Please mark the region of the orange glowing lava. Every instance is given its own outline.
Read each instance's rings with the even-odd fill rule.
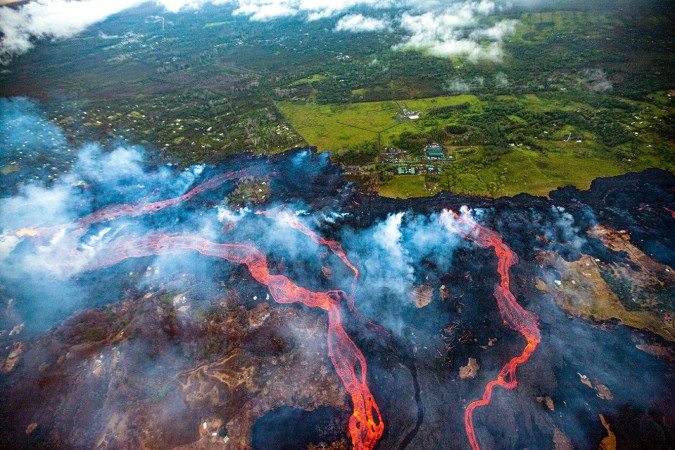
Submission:
[[[341,259],[344,264],[351,269],[354,275],[352,280],[351,293],[345,296],[349,310],[358,320],[365,320],[368,324],[370,328],[379,333],[388,334],[388,332],[381,326],[362,316],[355,304],[356,289],[356,285],[359,275],[359,271],[351,262],[348,258],[341,244],[337,241],[323,238],[300,222],[295,216],[284,211],[275,210],[271,211],[256,211],[256,215],[263,215],[269,218],[274,218],[297,230],[306,235],[316,243],[320,245],[326,245],[334,255]]]
[[[464,418],[466,431],[471,447],[475,450],[480,448],[476,438],[473,421],[473,414],[476,408],[488,405],[491,400],[494,386],[500,386],[506,389],[513,389],[517,386],[516,371],[518,365],[525,363],[534,352],[541,339],[537,316],[533,313],[522,308],[517,302],[510,289],[509,269],[517,262],[517,257],[503,241],[499,234],[476,223],[468,213],[459,215],[451,211],[445,211],[441,219],[448,229],[475,243],[482,248],[488,248],[492,247],[498,259],[498,270],[501,279],[499,285],[495,287],[494,295],[497,301],[500,313],[506,324],[526,338],[527,344],[520,356],[513,358],[502,368],[496,379],[489,382],[486,386],[482,398],[469,404],[466,409]]]
[[[259,168],[251,168],[222,174],[214,177],[199,185],[180,196],[157,202],[142,202],[135,204],[117,204],[107,206],[80,218],[75,222],[47,228],[42,228],[31,234],[25,228],[16,232],[17,236],[45,236],[53,235],[62,230],[77,229],[72,233],[74,238],[84,235],[89,226],[98,223],[110,221],[124,216],[135,217],[155,213],[169,207],[178,205],[205,191],[216,189],[227,181],[247,176],[254,176],[262,172]]]
[[[301,303],[311,308],[324,309],[328,314],[328,343],[329,355],[339,377],[351,397],[353,404],[353,413],[349,421],[348,430],[355,450],[368,450],[373,448],[383,433],[384,426],[379,409],[367,385],[367,365],[364,355],[343,329],[340,306],[342,296],[353,303],[350,296],[342,291],[312,292],[297,285],[284,276],[270,274],[266,256],[253,246],[241,244],[219,244],[195,236],[162,235],[138,238],[120,239],[104,250],[105,259],[90,264],[83,269],[87,271],[109,266],[130,258],[184,251],[195,251],[207,256],[218,257],[236,264],[245,264],[256,281],[266,286],[275,301],[282,304]],[[260,169],[246,169],[216,176],[180,196],[163,201],[132,204],[110,205],[78,219],[75,223],[37,230],[26,228],[16,232],[17,236],[35,236],[39,234],[53,234],[61,230],[78,229],[69,235],[74,239],[84,234],[92,224],[113,220],[123,216],[136,217],[157,212],[167,207],[178,205],[207,190],[214,189],[228,180],[256,174]],[[352,269],[357,277],[359,272],[349,261],[339,243],[323,239],[296,221],[291,224],[320,244],[326,245]]]
[[[222,185],[226,181],[247,176],[252,176],[258,174],[261,170],[255,169],[244,169],[219,175],[212,178],[192,189],[186,193],[180,196],[161,201],[153,202],[144,202],[136,204],[126,204],[112,205],[105,207],[79,219],[74,226],[88,226],[95,223],[110,221],[122,216],[136,217],[148,214],[153,214],[165,208],[178,205],[188,200],[205,191],[215,189]]]
[[[33,237],[37,236],[40,232],[36,229],[30,228],[23,228],[15,232],[15,234],[19,237]]]
[[[298,230],[320,245],[325,245],[354,273],[351,295],[341,291],[314,292],[299,286],[283,275],[270,274],[266,256],[253,245],[235,243],[223,244],[210,241],[200,237],[187,235],[155,235],[117,240],[102,252],[102,258],[88,265],[84,270],[88,271],[113,265],[126,259],[188,251],[194,251],[206,256],[220,258],[235,264],[245,264],[253,279],[266,287],[276,302],[282,304],[298,303],[326,311],[328,316],[328,348],[330,358],[339,377],[352,399],[353,411],[349,421],[348,430],[354,449],[361,450],[372,449],[384,433],[384,425],[379,408],[367,384],[367,365],[364,355],[345,331],[342,324],[341,300],[345,298],[352,313],[358,314],[354,304],[354,297],[359,271],[350,261],[339,242],[323,238],[301,223],[292,214],[273,214],[289,226]],[[513,358],[501,369],[497,378],[487,384],[482,398],[469,404],[465,411],[465,427],[472,449],[479,449],[473,425],[473,411],[490,403],[494,386],[510,389],[517,387],[516,370],[519,365],[525,363],[535,350],[541,339],[536,315],[522,308],[517,302],[510,289],[509,269],[516,263],[516,256],[503,241],[500,235],[476,223],[469,214],[459,215],[451,211],[444,211],[441,220],[448,229],[475,243],[482,248],[492,248],[497,256],[500,282],[493,291],[504,322],[525,337],[527,344],[521,355]],[[113,220],[122,216],[136,217],[157,212],[167,207],[177,205],[207,190],[216,188],[228,180],[251,174],[253,170],[242,170],[217,176],[194,188],[181,196],[162,201],[114,205],[103,208],[79,219],[73,223],[50,228],[38,229],[25,228],[16,232],[17,236],[35,236],[70,229],[78,229],[71,233],[71,239],[81,235],[93,224]],[[270,218],[269,211],[256,212]]]
[[[186,251],[196,251],[203,255],[221,258],[236,264],[245,264],[256,281],[266,286],[275,301],[282,304],[301,303],[311,308],[324,309],[328,314],[328,343],[329,355],[339,377],[351,397],[354,409],[348,427],[354,450],[371,450],[383,433],[384,426],[379,409],[367,385],[367,365],[364,355],[343,329],[340,308],[341,297],[348,299],[352,298],[342,291],[314,292],[298,286],[284,275],[270,275],[266,257],[261,251],[251,245],[239,244],[219,244],[196,236],[161,235],[118,240],[105,250],[105,258],[87,266],[85,271],[106,267],[131,258]],[[78,228],[74,235],[83,234],[92,224],[116,219],[121,216],[135,217],[156,212],[169,206],[177,205],[208,189],[214,189],[227,180],[251,174],[252,170],[243,170],[217,176],[196,187],[180,197],[149,203],[111,205],[81,218],[75,223],[57,227],[51,230]],[[358,271],[348,260],[339,243],[323,239],[296,221],[291,224],[319,243],[326,245],[358,275]]]
[[[348,427],[354,449],[372,449],[383,433],[384,426],[379,409],[367,385],[367,367],[365,358],[360,350],[343,329],[340,311],[340,297],[345,294],[340,291],[314,292],[298,286],[285,276],[270,274],[266,257],[262,252],[253,246],[242,244],[218,244],[199,237],[174,235],[162,235],[122,241],[106,251],[106,259],[88,267],[87,270],[113,265],[128,258],[157,255],[187,250],[199,252],[203,255],[221,258],[236,264],[245,264],[256,281],[268,287],[270,293],[276,302],[283,304],[301,303],[309,307],[322,309],[328,312],[328,343],[329,355],[338,375],[351,397],[354,409]]]
[[[324,245],[328,246],[332,253],[343,261],[343,263],[353,271],[354,275],[352,286],[352,297],[355,293],[356,282],[359,275],[358,269],[349,261],[340,243],[336,241],[326,239],[320,236],[300,222],[296,217],[286,212],[256,211],[256,214],[260,214],[269,217],[273,217],[283,222],[289,226],[296,229],[309,237],[316,243],[320,245]],[[349,307],[352,308],[353,304]]]

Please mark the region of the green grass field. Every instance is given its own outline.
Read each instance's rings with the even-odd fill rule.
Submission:
[[[637,171],[646,168],[636,164],[634,167],[618,165],[615,161],[596,158],[581,159],[571,156],[546,157],[532,151],[517,149],[502,158],[499,165],[458,174],[449,179],[442,177],[441,187],[445,188],[449,187],[452,192],[490,197],[513,196],[523,192],[534,195],[547,196],[550,191],[560,187],[572,185],[580,189],[588,189],[593,179],[600,177],[616,176],[631,171]],[[379,194],[386,197],[399,198],[421,197],[435,194],[438,191],[430,191],[425,188],[424,176],[401,176],[394,178],[378,190]],[[501,187],[495,189],[490,187],[501,182]]]
[[[322,74],[314,74],[312,76],[300,79],[295,81],[288,86],[295,86],[303,84],[310,84],[313,82],[321,81],[327,78],[326,77],[326,76]]]
[[[389,182],[381,187],[378,191],[379,194],[385,197],[396,198],[408,198],[429,196],[432,193],[426,190],[423,176],[398,176],[400,177],[395,177]]]
[[[616,161],[597,158],[579,158],[569,155],[544,156],[540,153],[523,149],[517,149],[512,152],[503,156],[498,165],[480,171],[479,176],[487,183],[495,183],[500,180],[503,187],[487,193],[492,196],[512,196],[524,192],[536,195],[546,195],[556,188],[572,185],[580,189],[588,189],[592,180],[599,177],[617,176],[631,169],[618,164]],[[462,186],[458,185],[455,189],[462,191]]]
[[[278,105],[281,110],[293,126],[310,144],[318,147],[319,151],[333,151],[348,148],[363,142],[377,140],[377,131],[390,129],[382,132],[382,146],[390,145],[399,134],[404,131],[417,131],[415,121],[407,121],[399,124],[395,119],[401,111],[394,101],[331,105],[318,105],[283,102]],[[398,104],[411,110],[422,110],[427,111],[433,108],[469,103],[478,105],[479,101],[474,95],[462,95],[427,99],[409,100]]]

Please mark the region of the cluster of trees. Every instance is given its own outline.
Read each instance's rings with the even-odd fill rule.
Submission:
[[[408,152],[413,156],[422,156],[426,145],[435,141],[443,145],[470,146],[481,146],[480,163],[488,166],[496,163],[516,145],[543,152],[552,147],[545,142],[554,139],[564,140],[565,136],[561,136],[560,130],[569,129],[573,139],[587,139],[591,134],[595,143],[601,145],[607,155],[622,160],[635,158],[638,154],[638,138],[627,125],[636,120],[632,117],[639,109],[629,102],[606,95],[589,94],[579,96],[573,92],[559,93],[539,96],[544,100],[561,104],[575,102],[579,105],[576,109],[556,108],[547,111],[532,107],[528,101],[502,98],[493,95],[481,96],[480,112],[474,111],[469,103],[453,106],[436,108],[427,112],[419,123],[422,128],[417,131],[404,131],[394,140],[393,145]],[[597,145],[590,147],[586,145],[575,154],[580,157],[589,157],[599,150]],[[661,134],[664,138],[666,133],[655,124],[652,132]]]
[[[482,145],[493,141],[486,140],[485,133],[475,127],[457,124],[451,124],[446,126],[436,126],[427,131],[421,131],[417,132],[405,131],[399,134],[393,143],[395,147],[407,151],[413,156],[423,156],[425,147],[429,144],[434,143],[449,145]],[[492,134],[498,135],[496,131]]]
[[[457,105],[450,105],[442,107],[433,108],[427,112],[427,115],[441,119],[447,119],[453,117],[454,113],[458,111],[465,111],[469,110],[471,106],[469,102],[465,102]]]
[[[394,177],[390,168],[385,165],[377,165],[374,169],[367,173],[362,175],[355,176],[363,189],[367,191],[376,191],[381,186],[391,181]]]
[[[422,132],[415,132],[405,131],[400,133],[398,137],[394,142],[394,146],[408,152],[413,156],[422,156],[424,153],[424,147],[433,141],[433,140],[430,134]]]
[[[335,162],[345,165],[351,166],[364,165],[375,161],[378,156],[378,145],[376,141],[367,141],[347,149],[343,149],[333,153],[331,157]]]
[[[612,148],[633,140],[634,136],[629,132],[623,124],[617,121],[617,113],[607,110],[592,111],[574,111],[557,110],[544,113],[544,119],[548,119],[546,122],[560,126],[567,124],[576,127],[581,130],[588,131],[599,137],[603,145]]]

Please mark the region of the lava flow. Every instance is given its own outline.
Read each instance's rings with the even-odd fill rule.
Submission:
[[[96,223],[113,220],[121,216],[137,217],[142,215],[155,213],[167,207],[175,206],[189,200],[199,194],[205,191],[215,189],[227,181],[238,178],[255,175],[257,171],[250,169],[243,169],[238,171],[230,172],[216,176],[190,190],[186,193],[180,196],[161,201],[141,203],[133,205],[128,204],[112,205],[101,209],[79,219],[76,224],[87,226]]]
[[[298,230],[312,239],[316,243],[328,246],[332,253],[343,261],[345,265],[349,267],[354,273],[354,283],[358,277],[359,273],[358,269],[349,261],[340,243],[336,241],[323,238],[301,223],[297,218],[292,215],[287,213],[273,214],[269,211],[256,211],[256,214],[264,215],[268,217],[272,216],[281,220],[289,226]]]
[[[218,257],[237,264],[245,264],[255,280],[266,286],[277,303],[287,304],[299,302],[309,307],[322,309],[328,312],[328,343],[329,355],[338,375],[352,399],[354,409],[348,427],[354,449],[372,449],[383,433],[384,426],[379,409],[367,385],[367,366],[365,357],[344,330],[340,310],[340,297],[351,298],[342,291],[314,292],[298,286],[284,275],[270,275],[266,257],[262,252],[253,246],[241,244],[219,244],[196,236],[160,235],[140,238],[120,239],[104,249],[105,259],[91,263],[82,270],[88,271],[113,265],[129,258],[157,255],[179,251],[196,251],[206,256]],[[177,205],[192,198],[203,191],[216,188],[226,181],[245,175],[251,175],[251,170],[242,170],[217,176],[194,188],[181,196],[162,201],[113,205],[101,209],[81,218],[77,222],[47,229],[21,229],[16,234],[20,236],[35,236],[46,230],[54,232],[62,229],[77,228],[76,236],[84,233],[92,224],[116,219],[121,216],[137,217],[146,214],[151,214],[169,206]],[[358,270],[348,261],[340,243],[323,239],[297,222],[299,229],[317,242],[327,245],[358,275]]]
[[[349,421],[349,431],[354,449],[372,449],[383,433],[384,426],[379,409],[367,385],[367,367],[365,357],[343,329],[340,308],[341,291],[314,292],[296,285],[284,275],[270,275],[266,257],[262,252],[253,246],[241,244],[218,244],[196,236],[160,235],[161,236],[131,239],[112,246],[106,253],[106,259],[89,266],[86,271],[115,264],[129,258],[163,254],[187,250],[195,251],[207,256],[218,257],[236,264],[245,264],[256,281],[268,287],[270,293],[276,302],[284,304],[299,302],[309,307],[322,309],[328,312],[328,343],[329,355],[337,373],[351,397],[354,409]]]
[[[306,235],[316,243],[320,245],[326,245],[334,255],[341,259],[345,265],[353,271],[354,275],[352,280],[351,293],[345,296],[349,310],[358,320],[365,320],[370,328],[374,331],[385,335],[389,334],[383,327],[362,316],[355,304],[356,289],[356,285],[359,275],[359,271],[351,262],[348,258],[341,244],[337,241],[324,238],[319,235],[304,225],[294,216],[285,212],[279,213],[276,211],[256,211],[256,215],[263,215],[266,217],[273,217],[282,221],[282,222]]]
[[[38,228],[25,228],[18,230],[15,234],[19,237],[34,237],[39,236],[43,237],[55,234],[62,230],[78,228],[74,235],[83,235],[90,225],[102,222],[111,221],[122,216],[137,217],[143,215],[155,213],[165,208],[178,205],[205,191],[216,189],[227,181],[247,176],[253,176],[259,173],[259,169],[251,168],[225,173],[214,177],[197,186],[180,196],[157,202],[142,202],[135,204],[117,204],[107,206],[80,218],[76,222],[52,227]]]
[[[320,245],[326,245],[330,249],[332,253],[343,261],[343,263],[353,271],[354,275],[352,283],[352,298],[355,294],[355,288],[359,273],[358,269],[349,261],[340,243],[336,241],[323,238],[304,225],[294,216],[285,212],[280,213],[268,211],[256,211],[255,214],[277,218],[289,226],[296,229],[309,237],[316,243]],[[350,310],[354,310],[354,305],[350,301]]]
[[[493,248],[498,260],[498,270],[501,279],[499,285],[495,287],[494,295],[497,301],[500,313],[506,324],[523,335],[527,339],[527,344],[521,355],[513,358],[502,368],[496,379],[489,382],[486,386],[482,398],[469,404],[466,409],[464,418],[466,431],[471,446],[474,450],[480,448],[476,438],[473,421],[473,413],[476,408],[488,405],[491,400],[494,386],[500,386],[506,389],[513,389],[517,386],[516,371],[518,365],[525,363],[534,352],[541,339],[537,316],[533,313],[522,308],[517,302],[510,289],[509,269],[517,262],[517,257],[503,241],[499,234],[476,223],[468,213],[459,215],[451,211],[444,211],[442,218],[443,222],[448,229],[475,243],[482,248]]]

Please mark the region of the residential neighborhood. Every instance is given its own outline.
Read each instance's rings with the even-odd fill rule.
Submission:
[[[444,172],[444,167],[456,160],[456,154],[457,149],[450,150],[437,143],[433,142],[424,147],[420,153],[423,156],[413,156],[409,152],[396,147],[388,146],[384,148],[377,158],[377,163],[372,163],[364,165],[349,165],[345,166],[345,170],[348,175],[363,175],[371,173],[374,169],[387,171],[395,176],[418,175],[440,175]]]

